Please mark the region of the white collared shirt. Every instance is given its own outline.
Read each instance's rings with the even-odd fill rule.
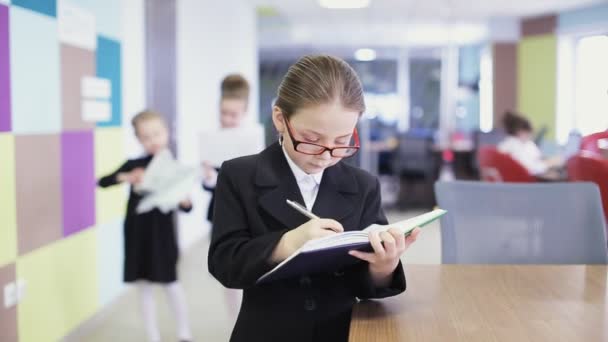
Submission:
[[[302,196],[305,202],[304,204],[308,210],[312,210],[318,193],[324,171],[314,174],[308,174],[305,172],[298,166],[293,161],[289,156],[283,147],[282,149],[291,170],[294,175]]]
[[[514,159],[523,165],[527,169],[530,174],[534,175],[541,174],[547,171],[548,169],[547,165],[543,161],[541,152],[533,141],[525,141],[513,136],[509,136],[502,141],[498,146],[498,150],[503,153],[509,154]]]

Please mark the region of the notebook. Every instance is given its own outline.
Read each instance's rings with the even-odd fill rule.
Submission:
[[[326,237],[308,241],[288,258],[258,279],[256,283],[263,283],[279,279],[308,274],[339,271],[345,267],[355,264],[360,260],[348,254],[349,250],[373,251],[368,237],[369,231],[385,231],[391,228],[397,228],[407,236],[415,227],[422,227],[434,221],[444,215],[448,211],[437,209],[409,219],[386,225],[374,224],[360,231],[348,231]]]

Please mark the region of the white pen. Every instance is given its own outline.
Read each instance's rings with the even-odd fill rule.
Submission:
[[[311,219],[319,219],[319,217],[308,210],[304,207],[298,203],[294,201],[287,199],[286,201],[288,205],[289,205],[298,211],[302,214]]]

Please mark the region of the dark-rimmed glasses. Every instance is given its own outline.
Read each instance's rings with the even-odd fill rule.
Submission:
[[[293,144],[295,150],[298,152],[309,155],[322,155],[325,151],[329,151],[331,156],[341,158],[349,157],[353,155],[357,152],[360,147],[360,143],[358,133],[356,128],[354,129],[353,134],[354,146],[341,146],[332,148],[314,143],[304,142],[295,139],[292,129],[288,120],[285,118],[286,125],[289,136]]]

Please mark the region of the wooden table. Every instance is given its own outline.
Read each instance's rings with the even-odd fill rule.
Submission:
[[[607,282],[608,266],[566,265],[537,266],[523,265],[405,265],[408,291],[398,296],[381,300],[363,301],[355,306],[350,331],[350,342],[389,341],[589,341],[608,341],[608,295]]]

